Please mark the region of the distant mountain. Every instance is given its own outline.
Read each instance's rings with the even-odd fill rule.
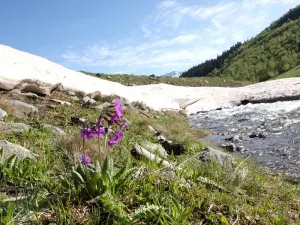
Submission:
[[[170,72],[161,76],[162,77],[172,77],[177,78],[181,76],[182,72],[177,71],[173,71],[171,72]]]
[[[247,80],[252,82],[263,81],[280,77],[280,75],[286,73],[300,65],[300,4],[298,6],[290,10],[280,18],[275,21],[258,35],[243,43],[238,43],[214,59],[208,60],[183,72],[182,77],[191,77],[214,76],[243,81]],[[291,76],[294,72],[287,76]]]

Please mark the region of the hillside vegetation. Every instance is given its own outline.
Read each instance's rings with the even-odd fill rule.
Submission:
[[[128,122],[123,139],[117,144],[110,147],[106,146],[106,138],[88,137],[82,131],[87,132],[90,128],[83,128],[83,124],[76,124],[81,121],[72,118],[84,118],[89,121],[96,122],[102,113],[77,101],[72,97],[57,91],[48,96],[31,99],[23,95],[17,96],[1,91],[0,107],[9,113],[1,123],[5,129],[0,131],[2,143],[10,142],[28,148],[37,158],[18,159],[13,154],[5,158],[0,149],[0,225],[17,224],[74,224],[78,225],[95,224],[159,224],[163,225],[212,224],[298,224],[300,218],[299,183],[288,181],[282,177],[271,175],[266,171],[255,166],[249,159],[235,158],[232,163],[221,163],[215,160],[201,161],[200,156],[206,145],[199,139],[208,132],[191,129],[184,116],[173,112],[158,112],[142,109],[139,104],[123,106],[123,113]],[[151,144],[157,144],[157,140],[147,126],[150,125],[171,140],[183,143],[186,150],[182,155],[171,154],[165,159],[175,166],[168,169],[165,164],[152,162],[146,158],[132,157],[132,150],[135,144],[147,141]],[[38,106],[38,111],[30,114],[24,114],[16,108],[9,106],[6,101],[13,99]],[[8,133],[8,128],[13,128],[20,123],[31,128],[21,131],[12,131]],[[63,130],[63,134],[57,134],[43,124],[55,126]],[[95,105],[111,102],[114,97],[105,97],[97,101]],[[72,105],[53,103],[52,98],[70,102]],[[91,162],[82,158],[85,153]],[[115,123],[107,132],[117,127]],[[84,127],[89,123],[84,122]]]
[[[248,81],[236,81],[232,79],[229,79],[217,77],[197,77],[189,79],[185,78],[165,77],[160,77],[151,75],[149,76],[143,75],[137,76],[139,75],[116,74],[111,74],[95,73],[80,71],[91,76],[94,76],[99,78],[116,82],[129,86],[142,85],[157,84],[162,83],[179,86],[199,87],[202,86],[208,86],[229,87],[227,86],[234,87],[242,86],[252,83]]]
[[[190,69],[182,74],[183,77],[208,76],[216,76],[238,80],[245,80],[253,82],[264,81],[278,76],[294,68],[300,64],[300,5],[291,10],[276,21],[258,35],[241,45],[233,46],[230,50],[225,52],[215,60],[210,60]],[[218,64],[214,64],[213,70],[209,62],[215,62],[218,58],[222,59]],[[207,73],[203,73],[203,71],[207,71]]]

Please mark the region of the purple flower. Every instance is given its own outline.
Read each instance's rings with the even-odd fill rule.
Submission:
[[[105,127],[101,125],[101,119],[100,116],[96,124],[96,126],[97,127],[93,128],[92,134],[93,132],[93,137],[97,137],[98,138],[102,137],[105,133]]]
[[[86,140],[87,139],[91,139],[93,136],[93,130],[90,128],[82,128],[81,131],[81,137],[85,139]]]
[[[117,116],[120,118],[122,118],[122,111],[123,113],[122,105],[120,101],[120,99],[116,99],[114,100],[113,100],[115,107]]]
[[[96,128],[92,129],[92,136],[96,138],[99,138],[103,136],[105,132],[105,128],[103,127],[98,127],[100,128]]]
[[[119,143],[121,140],[123,136],[123,132],[121,128],[120,130],[119,130],[114,133],[114,137],[113,135],[108,142],[108,145],[111,146],[112,146]]]
[[[88,156],[81,153],[76,152],[74,155],[77,157],[79,157],[81,163],[87,166],[90,166],[92,162],[92,159]]]
[[[92,162],[92,159],[86,155],[82,154],[80,154],[80,159],[81,163],[82,163],[87,166],[90,166]]]
[[[115,124],[118,119],[122,119],[122,115],[123,111],[121,101],[120,103],[120,99],[116,99],[114,100],[113,100],[116,112],[111,118],[108,122],[108,123],[110,126]]]
[[[128,124],[128,122],[126,121],[120,125],[120,129],[123,130],[124,130],[125,126],[126,128]]]

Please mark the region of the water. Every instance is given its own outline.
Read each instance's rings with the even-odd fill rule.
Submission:
[[[267,103],[257,104],[248,104],[243,106],[239,106],[228,109],[216,110],[191,116],[190,121],[193,126],[200,129],[206,129],[214,131],[216,133],[203,139],[219,144],[227,144],[231,142],[224,140],[237,134],[242,139],[234,144],[245,149],[239,153],[246,155],[251,154],[252,159],[258,163],[287,176],[300,179],[300,139],[299,135],[300,131],[300,101],[286,101],[284,102]],[[250,138],[251,134],[260,135],[260,137]]]

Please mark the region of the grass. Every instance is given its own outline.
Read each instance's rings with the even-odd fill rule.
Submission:
[[[22,134],[0,134],[1,138],[28,148],[40,156],[34,160],[19,160],[0,163],[0,224],[148,224],[279,224],[298,224],[300,219],[300,185],[296,182],[291,183],[282,177],[273,176],[263,169],[258,167],[248,159],[238,159],[233,166],[223,166],[214,162],[200,163],[197,156],[205,146],[200,139],[209,132],[191,129],[185,117],[174,112],[158,112],[150,111],[145,114],[135,108],[126,107],[124,115],[130,122],[121,143],[109,149],[109,160],[103,161],[103,157],[99,159],[97,140],[88,140],[85,145],[86,152],[95,161],[100,160],[99,165],[86,171],[74,159],[73,152],[82,152],[82,141],[80,137],[80,126],[70,123],[72,116],[83,117],[95,122],[99,112],[82,106],[58,92],[54,92],[53,97],[72,102],[72,106],[57,105],[50,101],[50,96],[34,100],[20,96],[20,100],[39,106],[39,113],[32,115],[23,115],[15,110],[6,108],[11,114],[3,120],[9,122],[21,122],[31,125],[32,129]],[[187,152],[180,156],[170,156],[170,161],[180,166],[182,170],[171,171],[147,160],[134,160],[129,153],[135,144],[144,141],[156,142],[147,125],[153,126],[169,138],[186,144]],[[57,126],[64,130],[67,135],[61,137],[52,134],[50,130],[41,125],[45,123]],[[199,177],[204,177],[223,188],[223,190],[199,181]],[[24,196],[24,200],[4,202],[5,197]],[[0,102],[10,98],[9,94],[2,92]],[[165,174],[172,174],[169,179],[165,179]]]
[[[300,65],[296,67],[295,67],[292,69],[272,79],[278,79],[287,78],[296,77],[300,77]]]
[[[194,87],[209,86],[226,87],[239,86],[243,86],[251,83],[248,81],[236,81],[231,79],[227,79],[216,77],[206,77],[184,78],[177,78],[167,77],[149,76],[141,75],[141,76],[122,74],[99,74],[100,78],[120,83],[126,85],[140,85],[157,84],[162,83],[179,86],[189,86]],[[96,73],[85,72],[81,71],[87,74],[93,76],[97,76]]]

